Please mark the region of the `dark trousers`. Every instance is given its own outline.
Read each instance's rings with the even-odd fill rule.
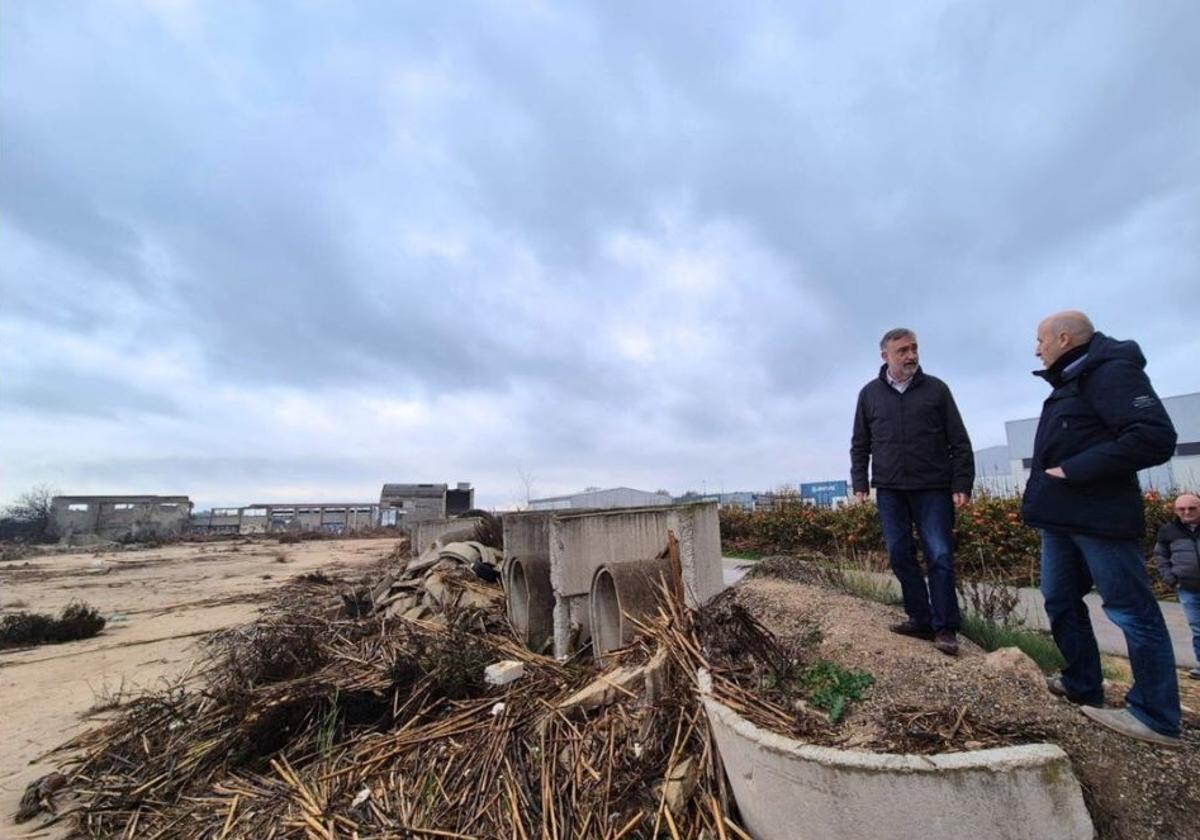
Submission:
[[[951,493],[947,490],[898,490],[877,487],[876,496],[884,539],[892,569],[901,586],[905,611],[910,619],[918,625],[930,627],[935,631],[947,630],[957,632],[961,624],[961,619],[956,591],[953,558],[954,507]],[[916,543],[912,533],[914,524],[917,528],[928,571],[928,586],[916,558]]]
[[[1054,639],[1066,662],[1062,672],[1062,682],[1070,697],[1087,702],[1103,702],[1101,661],[1087,605],[1083,598],[1096,585],[1105,614],[1124,632],[1134,683],[1125,698],[1129,711],[1144,724],[1162,735],[1179,736],[1181,713],[1173,647],[1159,606],[1153,595],[1141,548],[1137,540],[1116,540],[1042,530],[1041,587]]]

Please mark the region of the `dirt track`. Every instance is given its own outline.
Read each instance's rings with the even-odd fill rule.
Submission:
[[[285,546],[266,539],[248,543],[185,544],[157,549],[98,554],[91,549],[0,564],[0,614],[21,610],[55,613],[74,599],[87,601],[112,619],[100,636],[76,642],[0,652],[0,836],[51,838],[62,834],[54,829],[22,831],[10,821],[27,783],[54,768],[52,761],[29,763],[86,727],[88,711],[105,699],[183,674],[197,653],[196,642],[206,633],[253,619],[264,594],[297,574],[317,570],[350,577],[389,553],[396,542],[391,539],[314,541]]]

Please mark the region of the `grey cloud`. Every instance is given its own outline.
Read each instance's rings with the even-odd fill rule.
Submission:
[[[14,320],[94,337],[97,323],[133,323],[108,297],[75,289],[85,274],[125,288],[150,312],[126,331],[128,343],[179,342],[197,351],[195,377],[228,388],[290,387],[318,394],[350,383],[379,394],[491,393],[500,406],[516,388],[545,396],[520,429],[550,459],[581,448],[610,463],[633,438],[643,462],[683,441],[716,451],[738,434],[785,440],[793,425],[813,430],[822,471],[842,463],[844,407],[875,368],[877,335],[900,322],[920,331],[931,371],[955,379],[1022,383],[1033,363],[1029,343],[1036,316],[1068,302],[1093,308],[1120,334],[1179,331],[1188,307],[1200,251],[1187,232],[1200,224],[1198,7],[1182,1],[1146,8],[1106,2],[1070,12],[1039,3],[780,8],[751,3],[736,10],[677,6],[413,7],[387,3],[309,6],[284,16],[269,4],[200,5],[194,29],[172,29],[131,4],[114,9],[47,3],[14,5],[0,31],[0,210],[34,247],[20,259],[0,257],[0,282]],[[728,343],[727,359],[689,362],[684,352],[646,363],[613,354],[605,330],[638,318],[634,302],[657,278],[613,259],[604,244],[617,230],[671,245],[663,208],[675,208],[689,230],[724,223],[744,233],[732,247],[768,261],[770,277],[746,278],[735,260],[708,312],[662,311]],[[8,391],[23,411],[76,412],[84,400],[39,385]],[[95,404],[154,415],[186,401],[117,386]],[[415,253],[403,239],[414,226],[456,239],[462,254]],[[1129,259],[1096,266],[1098,238],[1124,236]],[[783,394],[825,394],[819,405],[767,411]],[[1148,271],[1162,279],[1151,300],[1122,303]],[[31,276],[56,287],[51,300],[34,294]]]

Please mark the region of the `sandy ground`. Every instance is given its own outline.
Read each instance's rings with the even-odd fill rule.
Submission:
[[[197,653],[197,643],[204,634],[254,619],[264,595],[297,574],[317,570],[351,577],[388,554],[397,542],[392,539],[332,540],[280,545],[274,540],[261,539],[254,542],[186,544],[146,550],[97,554],[93,549],[0,564],[0,615],[21,610],[56,613],[73,600],[85,600],[110,618],[107,628],[95,638],[62,644],[0,652],[0,831],[0,836],[49,838],[62,835],[54,829],[22,831],[10,821],[28,782],[54,769],[54,758],[35,760],[88,726],[88,711],[112,695],[148,687],[186,672]]]

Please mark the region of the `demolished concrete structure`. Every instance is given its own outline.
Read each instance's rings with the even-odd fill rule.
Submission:
[[[216,508],[191,515],[190,528],[193,533],[214,535],[223,534],[251,534],[301,532],[320,532],[334,534],[350,533],[379,526],[379,506],[372,502],[334,503],[317,502],[259,504],[237,508]]]
[[[517,631],[536,647],[547,624],[552,628],[553,652],[559,659],[570,655],[592,638],[592,614],[603,615],[611,626],[622,627],[623,600],[615,587],[624,574],[611,575],[611,568],[632,563],[644,564],[663,557],[673,535],[676,541],[683,599],[689,606],[701,606],[723,589],[717,504],[700,504],[591,511],[535,511],[509,514],[504,517],[505,572],[510,616],[522,622]],[[620,630],[611,645],[606,641],[600,655],[618,645],[624,633]],[[593,594],[594,579],[613,586]],[[592,610],[591,599],[598,595],[597,611]],[[597,575],[605,567],[610,573]]]
[[[379,505],[381,511],[380,525],[408,528],[419,522],[445,518],[467,512],[474,507],[474,491],[469,482],[460,482],[452,489],[446,484],[411,484],[389,483],[382,486]]]
[[[51,501],[50,534],[63,541],[70,542],[89,537],[114,540],[177,536],[187,529],[192,506],[188,496],[128,495],[90,495],[86,496],[56,496]]]

